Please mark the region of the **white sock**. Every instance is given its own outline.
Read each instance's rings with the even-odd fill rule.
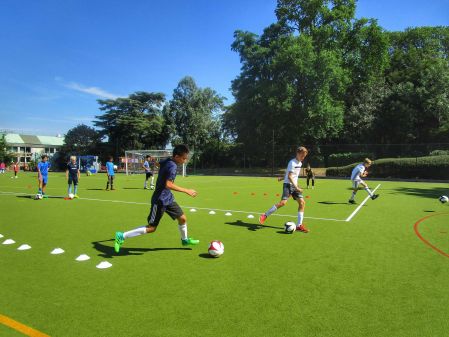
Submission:
[[[180,224],[178,224],[179,232],[180,230],[181,239],[184,240],[188,238],[187,233],[187,223],[186,223],[182,225]]]
[[[145,180],[144,184],[144,188],[148,187],[147,186],[147,180]]]
[[[302,225],[302,223],[304,216],[304,212],[298,212],[298,220],[297,224],[298,226]]]
[[[154,176],[152,176],[151,179],[151,185],[154,185]]]
[[[354,200],[356,193],[357,192],[352,192],[352,194],[350,200]]]
[[[274,204],[265,214],[267,217],[273,213],[277,210],[277,208]]]
[[[373,195],[373,194],[369,188],[367,186],[365,189],[371,198]]]
[[[68,194],[70,194],[72,190],[72,186],[70,184],[68,187]]]
[[[125,232],[123,235],[125,239],[141,235],[146,234],[146,227],[144,226]]]

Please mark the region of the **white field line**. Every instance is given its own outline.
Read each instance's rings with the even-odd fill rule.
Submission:
[[[355,210],[346,220],[343,220],[347,222],[351,221],[351,220],[363,206],[367,201],[370,197],[369,194],[363,201]],[[382,184],[378,184],[374,190],[372,192],[374,193],[381,185]]]
[[[254,211],[253,212],[228,209],[207,208],[192,206],[181,205],[182,207],[189,208],[193,208],[201,210],[210,210],[228,212],[234,213],[251,214],[260,214],[260,212]],[[137,202],[127,201],[114,200],[91,198],[80,198],[76,200],[80,200],[95,201],[102,202],[121,203],[125,204],[144,205],[150,206],[150,203]],[[331,218],[307,217],[307,216],[303,218],[317,220],[332,221],[343,222],[348,220],[335,219]],[[24,193],[16,192],[0,192],[0,195],[21,195],[34,196],[35,194]],[[272,216],[282,217],[297,218],[297,216],[278,214],[272,214]],[[63,198],[63,196],[49,196],[52,197]]]

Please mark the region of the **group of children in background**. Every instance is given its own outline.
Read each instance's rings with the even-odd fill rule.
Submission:
[[[20,167],[20,166],[19,162],[13,162],[12,165],[12,169],[14,173],[14,176],[11,176],[11,178],[18,178],[18,174]],[[1,162],[0,165],[0,174],[5,174],[6,172],[6,164],[3,162]]]
[[[73,198],[79,198],[78,193],[78,185],[80,177],[80,168],[77,162],[77,156],[71,156],[66,168],[66,179],[68,183],[68,188],[67,192],[70,197],[72,194],[72,184],[73,186]],[[37,165],[38,179],[38,196],[47,197],[45,191],[48,181],[48,171],[50,167],[47,155],[42,155],[41,160]],[[152,157],[148,155],[142,167],[145,171],[145,176],[144,189],[148,189],[147,182],[150,178],[150,189],[154,189],[154,168],[160,166]],[[115,171],[117,167],[113,162],[113,157],[110,156],[106,164],[107,181],[106,190],[115,190],[114,183]],[[13,165],[16,179],[19,168],[19,163]],[[4,163],[0,163],[0,173],[4,173]]]

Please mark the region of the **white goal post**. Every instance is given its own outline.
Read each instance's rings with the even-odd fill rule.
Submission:
[[[147,155],[150,155],[157,162],[167,158],[172,157],[172,150],[126,150],[124,159],[125,171],[127,175],[144,173],[144,169],[142,167]],[[178,167],[178,174],[182,174],[184,178],[187,174],[187,162],[181,166],[183,167]],[[189,159],[193,153],[194,152],[189,152]],[[156,167],[155,169],[156,173],[158,170]]]

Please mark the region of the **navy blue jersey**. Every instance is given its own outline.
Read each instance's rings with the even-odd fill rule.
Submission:
[[[67,169],[71,177],[76,177],[78,176],[78,172],[79,168],[77,163],[74,164],[71,162],[70,161],[67,165]]]
[[[159,174],[156,183],[156,187],[152,197],[152,203],[156,203],[157,201],[161,201],[164,206],[170,205],[174,201],[174,197],[170,189],[166,188],[166,184],[167,180],[174,181],[176,177],[177,171],[177,165],[172,158],[168,158],[168,159],[161,161],[160,164]]]

